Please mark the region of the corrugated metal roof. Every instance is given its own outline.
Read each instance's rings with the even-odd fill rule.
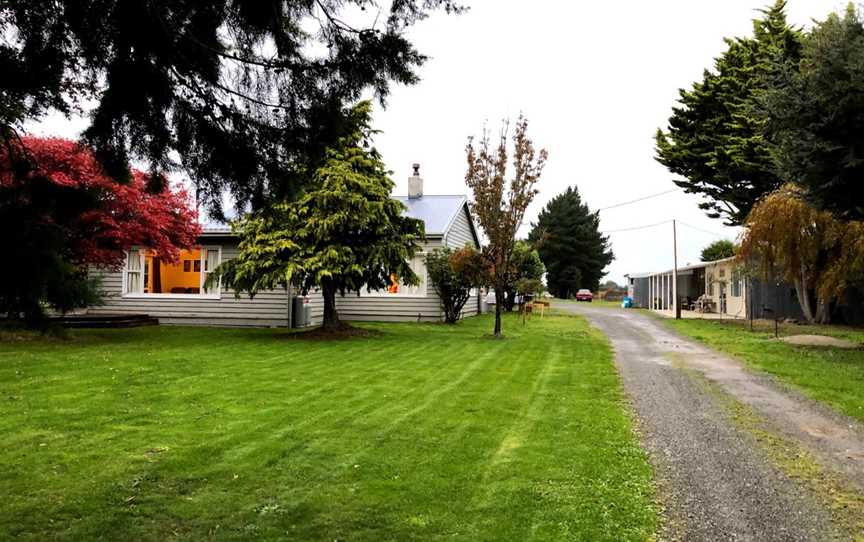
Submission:
[[[425,195],[418,198],[409,198],[405,196],[393,196],[393,199],[400,201],[406,206],[406,215],[423,221],[425,225],[425,232],[427,236],[443,236],[467,201],[467,197],[463,195]],[[203,235],[231,234],[231,228],[228,223],[206,219],[201,222]]]
[[[220,234],[231,233],[231,226],[227,223],[215,221],[211,219],[208,219],[201,222],[202,234]]]
[[[424,195],[418,198],[409,198],[405,196],[394,196],[393,198],[403,203],[407,207],[406,215],[412,218],[423,220],[425,226],[425,232],[427,236],[439,236],[445,233],[467,201],[466,196],[452,195]]]
[[[679,273],[707,267],[726,262],[731,261],[736,259],[736,256],[726,258],[707,262],[700,262],[693,264],[679,267],[678,270]],[[674,271],[670,267],[670,269],[663,271],[633,273],[625,275],[631,278],[642,278],[655,275],[670,274]]]

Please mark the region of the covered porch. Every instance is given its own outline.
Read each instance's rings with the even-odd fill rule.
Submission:
[[[677,269],[677,282],[675,278],[676,273],[671,270],[654,273],[649,273],[644,276],[643,284],[647,290],[647,303],[644,308],[660,312],[668,312],[674,315],[676,303],[680,305],[682,312],[701,312],[712,312],[712,306],[703,299],[703,304],[697,302],[706,294],[706,282],[705,265],[692,265]]]
[[[710,319],[733,318],[746,318],[746,303],[745,282],[734,257],[720,260],[689,265],[679,268],[677,272],[670,270],[628,276],[630,292],[637,306],[658,312],[664,315],[674,315],[677,305],[680,309],[683,318],[701,318]]]
[[[720,312],[703,312],[691,310],[682,310],[680,315],[682,319],[694,319],[717,320],[729,320],[744,319],[744,316],[736,314],[728,314]],[[655,310],[654,312],[660,316],[666,318],[675,319],[675,312],[672,310]]]

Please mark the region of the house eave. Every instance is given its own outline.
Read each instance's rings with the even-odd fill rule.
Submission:
[[[731,257],[705,262],[701,262],[694,264],[683,266],[678,268],[678,273],[683,273],[697,269],[701,269],[720,264],[732,262],[736,260],[738,256],[731,256]],[[625,275],[631,278],[643,278],[652,276],[669,274],[673,273],[673,269],[670,269],[658,271],[648,272],[632,273]]]

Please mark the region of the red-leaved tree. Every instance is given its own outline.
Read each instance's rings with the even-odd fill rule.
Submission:
[[[192,246],[200,232],[196,211],[187,192],[182,189],[166,189],[157,193],[147,192],[147,174],[133,170],[130,182],[123,184],[107,176],[90,150],[72,141],[56,138],[24,137],[16,144],[0,149],[0,229],[7,238],[8,258],[0,268],[0,313],[14,320],[21,316],[31,323],[43,320],[45,304],[63,312],[92,302],[95,285],[87,276],[88,265],[118,267],[124,261],[124,251],[132,245],[146,246],[156,251],[167,261],[177,261],[180,249]]]

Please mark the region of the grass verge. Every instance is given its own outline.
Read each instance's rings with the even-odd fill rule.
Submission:
[[[177,539],[426,540],[445,537],[468,540],[643,540],[653,536],[658,522],[649,465],[635,438],[607,341],[580,318],[553,315],[521,325],[514,315],[505,315],[505,341],[482,338],[492,326],[488,316],[469,319],[456,326],[424,324],[366,324],[372,336],[337,342],[288,340],[282,331],[164,327],[73,332],[67,341],[0,342],[0,508],[0,531],[11,537],[36,540],[55,538]]]
[[[711,347],[734,356],[753,368],[773,375],[783,382],[799,390],[807,396],[827,404],[851,417],[864,421],[864,396],[861,392],[864,387],[864,349],[848,350],[826,347],[808,347],[796,346],[774,339],[772,322],[758,322],[751,333],[748,322],[740,321],[697,320],[663,320],[681,334],[703,342]],[[860,342],[864,340],[864,331],[842,327],[784,324],[781,329],[781,335],[806,334],[825,334]]]

